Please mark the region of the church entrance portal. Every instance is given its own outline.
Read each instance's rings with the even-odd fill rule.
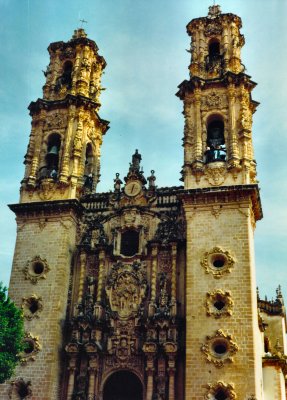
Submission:
[[[142,384],[138,377],[134,373],[127,371],[119,371],[112,374],[107,380],[104,386],[103,400],[143,400],[143,391]]]

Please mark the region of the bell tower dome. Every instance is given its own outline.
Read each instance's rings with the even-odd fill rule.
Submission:
[[[100,150],[103,136],[108,128],[108,122],[100,118],[98,113],[100,106],[99,97],[101,90],[101,76],[106,64],[104,58],[98,54],[98,48],[95,42],[88,38],[83,28],[75,30],[72,39],[67,42],[59,42],[51,43],[48,49],[50,56],[50,63],[45,72],[46,81],[43,90],[43,98],[31,103],[29,108],[32,119],[32,128],[27,152],[25,159],[26,170],[21,189],[21,202],[51,200],[58,200],[78,198],[83,191],[95,192],[100,173]]]
[[[252,115],[255,111],[258,104],[251,98],[251,92],[256,85],[245,72],[245,68],[241,60],[241,49],[244,44],[244,36],[240,33],[241,19],[232,13],[222,14],[218,5],[210,6],[208,16],[194,19],[187,26],[187,33],[192,37],[191,46],[190,80],[181,83],[177,94],[184,103],[185,128],[184,133],[184,156],[183,177],[185,189],[189,189],[213,186],[256,183],[256,164],[253,153],[252,136]]]

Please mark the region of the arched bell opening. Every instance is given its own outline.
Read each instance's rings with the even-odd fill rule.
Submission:
[[[59,162],[59,157],[61,145],[61,136],[57,133],[53,133],[48,137],[47,144],[47,151],[45,157],[45,164],[39,171],[39,177],[40,179],[47,178],[51,178],[55,180],[58,178]]]
[[[134,373],[130,371],[126,370],[122,370],[113,373],[108,377],[104,385],[103,394],[103,400],[143,400],[143,386],[141,381],[138,376]]]
[[[209,41],[208,48],[209,59],[212,60],[220,58],[220,43],[218,39],[212,39]]]
[[[207,136],[206,145],[205,158],[205,162],[208,163],[216,161],[226,161],[226,151],[224,131],[224,122],[221,116],[217,115],[213,115],[208,119],[207,124]]]
[[[94,161],[94,157],[92,145],[91,143],[88,143],[86,147],[85,157],[84,166],[84,187],[90,190],[92,190],[93,186],[93,173]]]
[[[123,231],[121,235],[121,240],[120,251],[121,255],[129,257],[131,257],[135,255],[139,252],[139,246],[140,236],[138,231],[134,229],[128,229],[124,231]]]
[[[73,63],[70,61],[66,61],[63,66],[62,75],[57,78],[55,86],[55,90],[58,92],[62,87],[66,87],[68,90],[71,89],[72,85],[72,79]]]

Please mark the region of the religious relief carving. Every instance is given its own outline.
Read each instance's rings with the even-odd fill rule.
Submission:
[[[40,199],[44,201],[45,200],[51,200],[55,194],[56,192],[56,187],[54,179],[50,178],[45,178],[47,179],[42,179],[40,184],[40,188],[38,192],[39,196]]]
[[[214,363],[216,367],[220,368],[224,366],[224,364],[233,362],[233,356],[238,352],[238,347],[236,343],[231,339],[233,339],[231,335],[225,333],[221,330],[217,330],[213,336],[207,336],[205,344],[202,345],[201,350],[205,355],[208,362]]]
[[[159,254],[159,271],[165,274],[170,274],[171,272],[172,265],[171,262],[171,255],[169,251],[161,251]]]
[[[218,162],[213,162],[215,163],[210,163],[206,164],[205,169],[205,179],[213,186],[219,186],[223,184],[227,175],[227,171],[225,165],[222,165]]]
[[[141,264],[135,262],[132,264],[126,264],[118,263],[113,266],[106,283],[106,291],[112,311],[117,312],[120,318],[128,318],[133,315],[137,314],[146,295],[147,285],[147,281]]]

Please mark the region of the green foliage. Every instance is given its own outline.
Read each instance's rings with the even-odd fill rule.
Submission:
[[[22,313],[10,299],[7,295],[7,289],[0,282],[0,384],[11,377],[19,359],[18,355],[23,349],[24,326],[23,321]]]

